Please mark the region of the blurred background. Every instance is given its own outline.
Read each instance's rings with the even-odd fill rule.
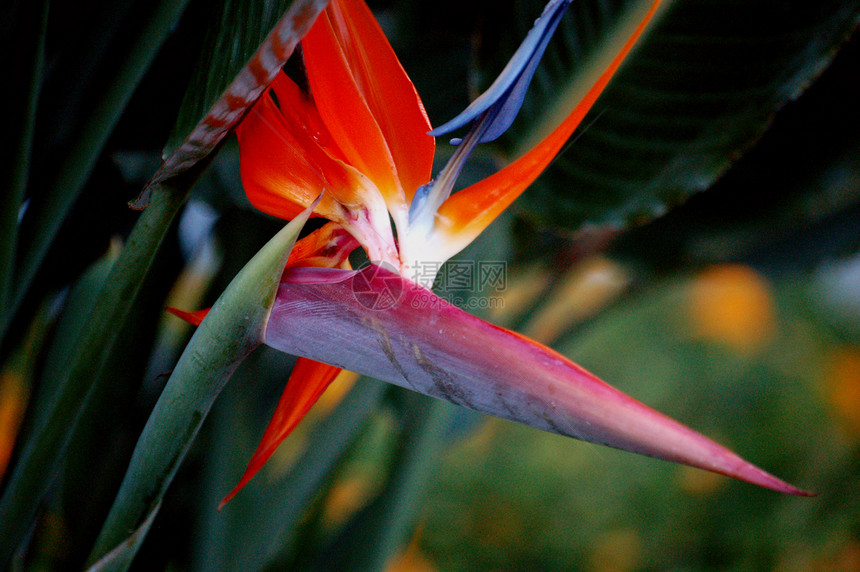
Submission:
[[[388,569],[399,570],[859,570],[860,564],[860,99],[859,1],[790,2],[677,0],[665,4],[656,22],[550,170],[458,260],[500,262],[506,280],[481,290],[452,288],[441,274],[436,291],[483,317],[547,343],[624,392],[700,431],[789,482],[818,493],[814,498],[789,498],[715,475],[568,439],[473,413],[368,379],[343,374],[257,477],[219,513],[217,504],[237,483],[276,405],[294,359],[266,348],[251,355],[223,391],[172,485],[132,568],[138,570]],[[0,386],[0,469],[7,487],[13,469],[55,402],[66,365],[98,295],[140,215],[127,206],[226,85],[290,1],[253,0],[165,2],[16,2],[2,9],[2,40],[13,61],[7,93],[0,265],[4,278]],[[193,328],[163,311],[167,305],[194,311],[211,305],[242,266],[283,224],[252,209],[240,186],[236,140],[230,138],[203,173],[170,227],[138,294],[127,299],[128,318],[110,326],[118,337],[92,372],[82,412],[70,412],[66,448],[24,538],[14,544],[14,567],[38,570],[82,568],[117,490],[140,432]],[[496,76],[544,6],[536,0],[370,2],[437,125],[455,115]],[[533,144],[584,92],[649,3],[638,0],[577,0],[563,20],[517,121],[503,140],[479,150],[466,169],[462,184],[482,178]],[[451,151],[439,140],[439,165]]]

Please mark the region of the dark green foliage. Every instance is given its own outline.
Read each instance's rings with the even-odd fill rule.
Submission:
[[[715,438],[780,476],[821,493],[816,499],[793,499],[645,459],[485,419],[364,379],[326,413],[309,420],[237,498],[218,513],[216,505],[238,480],[274,408],[293,361],[272,351],[253,355],[216,403],[166,496],[132,569],[151,570],[324,568],[352,563],[356,569],[379,569],[411,541],[410,556],[448,570],[688,569],[855,569],[860,545],[860,427],[853,398],[860,369],[860,306],[856,256],[860,245],[860,141],[858,0],[810,2],[677,0],[668,4],[556,163],[462,258],[508,262],[510,292],[543,269],[547,285],[489,317],[499,323],[533,324],[583,256],[604,256],[624,272],[626,288],[574,320],[560,316],[558,349],[626,392]],[[238,182],[238,152],[229,139],[191,193],[192,178],[159,189],[142,215],[125,208],[157,170],[161,155],[181,142],[246,61],[290,2],[285,0],[146,1],[14,2],[0,10],[0,43],[8,57],[0,206],[0,417],[10,403],[27,408],[18,432],[0,430],[0,446],[16,444],[0,488],[0,554],[27,569],[82,568],[128,468],[129,458],[190,332],[161,312],[166,304],[208,307],[250,258],[283,226],[251,209]],[[457,114],[498,72],[544,5],[540,0],[414,2],[397,0],[371,3],[437,125]],[[560,27],[517,121],[504,140],[481,149],[467,166],[463,182],[483,176],[530,146],[588,86],[590,65],[617,47],[623,16],[642,13],[646,0],[577,0]],[[694,319],[694,292],[711,276],[702,269],[741,264],[742,302],[722,302],[716,313],[754,329],[765,320],[769,334],[744,346],[742,332],[703,335]],[[192,246],[175,223],[188,197],[210,205],[218,221]],[[107,252],[112,237],[125,247]]]
[[[522,207],[537,226],[551,225],[575,231],[594,224],[621,230],[641,224],[666,213],[693,194],[707,189],[765,132],[775,112],[794,99],[821,73],[858,22],[859,3],[835,1],[785,5],[778,2],[675,2],[666,6],[662,15],[585,120],[566,151],[534,187]],[[575,2],[543,61],[529,99],[507,142],[512,154],[521,153],[557,120],[556,112],[572,107],[594,77],[593,61],[602,61],[619,46],[619,20],[642,12],[650,1]],[[482,59],[491,70],[498,71],[540,8],[531,2],[505,2],[511,9],[494,11],[481,46]],[[494,75],[486,72],[479,83],[486,84]],[[515,36],[507,32],[513,29],[522,30]]]

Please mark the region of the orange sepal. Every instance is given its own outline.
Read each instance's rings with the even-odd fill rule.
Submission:
[[[199,326],[210,310],[210,308],[203,309],[193,312],[188,312],[171,307],[167,307],[166,310],[183,320],[195,326]]]
[[[330,222],[295,243],[284,270],[298,266],[306,266],[351,269],[348,257],[359,245],[358,241],[342,227],[336,223]]]
[[[416,188],[430,180],[435,146],[434,139],[427,134],[431,127],[420,98],[371,12],[364,3],[354,0],[333,0],[303,41],[304,54],[311,90],[321,116],[351,164],[369,177],[382,192],[390,208],[403,205],[404,197],[409,201]]]
[[[220,503],[219,510],[242,489],[274,453],[280,443],[288,436],[335,378],[341,372],[340,368],[299,356],[271,420],[265,431],[263,437],[238,484]]]
[[[634,45],[659,7],[660,1],[656,0],[620,51],[595,83],[562,123],[533,148],[512,163],[491,176],[452,195],[439,208],[437,222],[441,229],[452,241],[453,255],[472,241],[538,177],[554,158],[591,108]]]

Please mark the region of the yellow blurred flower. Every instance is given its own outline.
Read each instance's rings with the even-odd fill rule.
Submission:
[[[690,321],[694,334],[711,341],[725,344],[738,351],[755,351],[771,339],[776,329],[775,309],[770,287],[765,279],[751,268],[740,265],[723,265],[705,271],[696,278],[692,286],[690,296]]]
[[[825,373],[825,383],[826,397],[829,404],[836,413],[844,428],[853,436],[860,435],[860,348],[840,348],[831,353],[828,357]]]

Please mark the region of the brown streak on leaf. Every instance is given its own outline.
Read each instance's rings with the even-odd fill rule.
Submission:
[[[176,177],[190,170],[216,150],[225,137],[240,121],[266,89],[293,51],[301,38],[307,33],[319,14],[328,5],[328,0],[296,0],[278,22],[255,53],[203,119],[199,122],[186,139],[164,162],[158,171],[135,200],[129,203],[131,208],[142,210],[148,206],[154,186]],[[267,64],[263,56],[267,51],[274,56],[275,65]]]

